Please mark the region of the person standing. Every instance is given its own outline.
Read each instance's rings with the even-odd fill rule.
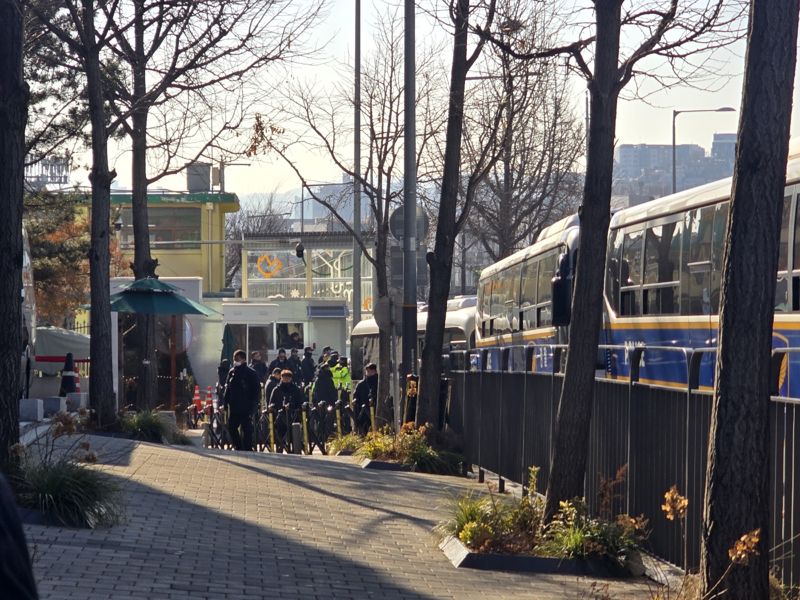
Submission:
[[[331,371],[326,362],[319,369],[316,379],[311,390],[311,397],[314,404],[321,402],[325,402],[329,405],[333,405],[338,400],[337,391],[334,385]]]
[[[269,366],[269,372],[272,373],[276,368],[282,371],[289,368],[286,351],[283,347],[278,350],[278,354],[277,358],[272,361]]]
[[[253,351],[251,354],[251,360],[250,367],[255,371],[259,378],[259,380],[262,384],[266,382],[269,374],[268,368],[266,364],[262,359],[261,351]]]
[[[293,374],[291,370],[285,369],[280,374],[280,383],[271,390],[270,403],[278,407],[285,407],[290,417],[290,422],[294,422],[298,420],[299,414],[304,400],[304,396],[300,390],[293,382]]]
[[[370,426],[370,420],[369,403],[371,399],[374,403],[378,396],[378,376],[377,367],[373,362],[365,366],[365,378],[357,384],[353,394],[354,402],[354,410],[356,423],[359,434],[365,435]]]
[[[269,407],[272,390],[280,383],[281,379],[281,370],[278,368],[274,368],[271,372],[269,379],[267,381],[265,388],[265,402]]]
[[[247,365],[247,353],[242,350],[238,350],[233,354],[234,366],[230,371],[226,380],[224,399],[224,403],[229,409],[228,429],[235,449],[251,451],[253,447],[253,422],[252,417],[258,406],[260,400],[261,386],[258,376],[254,370]],[[239,431],[240,426],[242,430],[241,437]]]
[[[293,347],[290,351],[290,357],[288,358],[289,370],[291,370],[293,374],[293,381],[298,387],[302,387],[303,382],[301,365],[301,361],[299,357],[299,350]]]
[[[346,356],[341,356],[337,358],[339,363],[332,368],[332,372],[334,380],[334,384],[337,390],[342,390],[349,394],[352,381],[348,364],[348,360]]]
[[[313,383],[316,372],[316,363],[314,360],[312,355],[313,351],[311,347],[306,347],[304,350],[304,356],[301,362],[301,375],[303,383],[307,386]]]

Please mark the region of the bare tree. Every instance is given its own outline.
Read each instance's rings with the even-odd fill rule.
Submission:
[[[21,300],[23,249],[22,226],[25,133],[29,92],[23,77],[22,55],[23,51],[23,28],[21,6],[17,0],[0,0],[0,203],[4,216],[0,225],[0,268],[6,280],[0,291],[0,326],[4,332],[0,348],[0,376],[5,383],[0,406],[0,465],[5,466],[10,458],[9,447],[19,441],[19,419],[20,359],[22,347],[22,321]]]
[[[282,214],[275,206],[275,197],[274,193],[267,197],[247,204],[242,204],[240,210],[226,215],[225,230],[225,240],[240,240],[247,236],[275,234],[286,231],[286,222]],[[236,277],[241,271],[242,247],[235,244],[228,244],[225,249],[225,287],[231,287]]]
[[[751,1],[746,66],[732,193],[724,254],[719,340],[709,443],[704,516],[702,564],[703,597],[709,597],[716,592],[730,599],[769,598],[770,448],[769,408],[773,318],[782,210],[784,195],[798,35],[799,0],[763,2]],[[743,534],[753,533],[758,539],[744,567],[728,553]]]
[[[468,218],[471,204],[480,183],[487,175],[500,156],[497,142],[505,107],[500,107],[492,120],[479,130],[477,147],[481,149],[472,160],[472,165],[466,173],[462,173],[462,145],[467,74],[480,56],[485,44],[481,38],[471,51],[468,47],[470,23],[480,17],[474,13],[484,13],[484,26],[490,29],[495,15],[495,0],[490,0],[488,7],[465,0],[451,0],[448,4],[449,16],[454,27],[452,59],[446,133],[439,205],[434,250],[426,255],[430,272],[427,322],[421,365],[417,421],[421,423],[437,423],[446,307],[449,294],[456,237]],[[459,196],[463,191],[463,210],[458,214]]]
[[[319,9],[319,4],[293,9],[287,0],[233,0],[222,2],[207,0],[130,0],[102,6],[104,19],[110,35],[110,59],[105,72],[111,109],[115,117],[111,128],[119,127],[131,140],[132,180],[132,215],[134,239],[133,273],[136,279],[156,276],[157,261],[152,259],[148,229],[147,190],[149,185],[182,170],[186,162],[191,162],[213,148],[218,147],[242,124],[247,103],[245,88],[263,74],[264,66],[300,55],[302,47],[299,40],[313,22]],[[137,320],[139,360],[137,397],[139,406],[154,406],[157,402],[155,319],[141,314]],[[150,120],[154,115],[157,122],[155,128]]]
[[[538,60],[561,55],[567,56],[572,66],[586,79],[590,97],[590,122],[588,134],[586,174],[581,208],[581,246],[574,283],[570,339],[554,438],[545,514],[549,518],[557,510],[559,501],[582,494],[592,407],[594,371],[601,322],[604,264],[609,220],[617,99],[628,84],[651,73],[660,87],[678,81],[696,81],[707,73],[713,51],[739,38],[742,3],[719,0],[672,0],[667,4],[653,0],[637,4],[623,12],[623,0],[597,0],[585,9],[594,13],[591,23],[583,21],[574,4],[555,6],[553,10],[568,9],[562,16],[567,34],[577,30],[577,41],[540,47],[535,40],[508,41],[487,30],[478,31],[482,38],[488,39],[517,59]]]
[[[389,299],[388,261],[389,245],[389,215],[402,200],[403,118],[403,41],[401,20],[391,13],[380,21],[375,41],[376,52],[364,62],[362,80],[362,124],[368,145],[360,173],[354,173],[352,163],[352,118],[354,102],[351,89],[321,90],[318,84],[291,87],[279,112],[281,121],[290,125],[270,128],[262,121],[254,134],[253,152],[264,149],[275,153],[291,166],[299,178],[307,196],[328,209],[336,221],[355,237],[365,258],[374,268],[378,301]],[[360,235],[355,235],[337,200],[320,193],[307,173],[299,167],[291,152],[300,150],[320,151],[339,169],[353,180],[357,179],[369,205],[371,227],[364,224]],[[416,143],[418,171],[424,173],[429,170],[427,148],[441,129],[442,111],[434,100],[442,78],[437,69],[436,52],[426,48],[418,58],[416,99],[424,116]],[[382,422],[390,423],[389,378],[383,375],[380,379],[378,415]],[[381,330],[379,339],[380,373],[389,374],[390,336],[388,331]],[[297,126],[303,130],[294,134],[289,128]]]
[[[468,124],[464,142],[466,155],[470,157],[480,152],[470,133],[493,119],[498,105],[506,105],[501,140],[501,156],[475,194],[467,227],[471,237],[478,240],[491,261],[495,262],[532,242],[541,229],[576,209],[579,190],[576,160],[582,155],[584,139],[582,129],[569,103],[569,87],[565,71],[554,59],[538,61],[534,63],[518,61],[494,48],[489,68],[496,66],[497,76],[489,75],[488,84],[476,107],[465,115]],[[541,27],[533,14],[528,26]]]
[[[116,420],[116,400],[113,392],[110,303],[110,279],[109,275],[110,255],[110,185],[115,176],[108,163],[108,122],[106,110],[103,70],[101,56],[106,45],[108,30],[104,27],[97,29],[95,23],[97,6],[93,0],[61,0],[62,14],[69,16],[64,21],[53,19],[45,4],[32,0],[28,0],[26,5],[47,29],[49,33],[57,38],[77,63],[84,74],[91,127],[92,169],[90,175],[92,195],[91,246],[89,250],[91,310],[90,324],[91,330],[90,352],[93,360],[90,376],[90,404],[100,425],[108,425]]]

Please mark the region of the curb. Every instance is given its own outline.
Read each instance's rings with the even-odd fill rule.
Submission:
[[[566,559],[550,558],[522,555],[483,553],[472,552],[458,539],[452,536],[448,536],[439,544],[439,548],[456,568],[472,568],[472,569],[571,575],[604,578],[626,578],[631,575],[626,569],[614,561],[607,558],[585,559]]]
[[[360,464],[361,469],[367,469],[387,471],[394,471],[409,472],[413,469],[408,465],[402,463],[365,459]]]

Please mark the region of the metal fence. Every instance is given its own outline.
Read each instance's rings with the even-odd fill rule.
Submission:
[[[631,379],[595,379],[585,493],[590,510],[598,512],[598,490],[603,479],[612,480],[620,467],[627,464],[627,474],[623,484],[614,490],[613,512],[647,516],[650,525],[649,550],[672,563],[692,570],[699,567],[703,501],[711,409],[711,392],[697,390],[700,361],[715,349],[668,349],[684,353],[688,384],[683,389],[638,383],[638,366],[648,347],[628,348],[631,370]],[[450,354],[448,377],[450,388],[447,419],[449,427],[462,435],[466,462],[498,474],[502,479],[526,484],[529,466],[540,466],[537,490],[544,493],[548,475],[554,426],[563,379],[564,346],[551,346],[552,366],[546,373],[529,371],[534,357],[532,348],[481,350],[477,369],[465,353]],[[795,552],[800,526],[800,477],[799,400],[773,396],[770,405],[771,439],[771,505],[770,542],[772,564],[787,586],[800,584],[800,544]],[[690,502],[684,524],[666,520],[661,509],[665,492],[674,484]],[[525,361],[508,359],[514,352],[524,352]],[[499,351],[500,360],[492,360],[489,353]],[[651,348],[663,352],[663,347]]]

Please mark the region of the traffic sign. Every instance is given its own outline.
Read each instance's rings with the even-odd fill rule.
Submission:
[[[396,240],[402,241],[404,233],[404,207],[401,205],[392,212],[389,219],[389,224],[390,232]],[[416,235],[418,242],[426,238],[430,225],[430,221],[424,209],[418,206],[416,213],[417,228]]]

